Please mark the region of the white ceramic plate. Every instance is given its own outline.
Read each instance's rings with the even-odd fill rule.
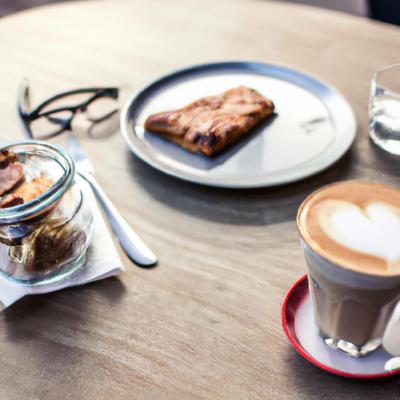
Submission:
[[[146,163],[163,172],[178,178],[205,185],[233,188],[250,188],[277,185],[296,181],[317,173],[334,163],[346,152],[353,142],[356,132],[356,122],[352,109],[344,97],[334,88],[316,79],[295,70],[276,65],[250,62],[226,62],[196,66],[175,72],[154,82],[128,100],[121,113],[121,130],[131,150]],[[213,158],[191,153],[168,141],[146,131],[143,126],[146,118],[153,113],[179,108],[201,97],[216,94],[240,85],[244,85],[253,88],[274,101],[277,115],[258,127],[245,139],[222,154]]]

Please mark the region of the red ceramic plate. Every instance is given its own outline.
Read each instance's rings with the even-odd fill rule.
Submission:
[[[385,363],[393,357],[385,352],[382,348],[365,357],[357,358],[351,357],[340,351],[329,348],[318,334],[314,319],[313,308],[309,291],[307,276],[303,276],[299,281],[294,284],[287,294],[282,307],[282,322],[284,330],[289,340],[298,353],[304,358],[316,366],[333,374],[348,378],[363,379],[372,379],[388,377],[400,374],[400,370],[390,371],[385,371]]]

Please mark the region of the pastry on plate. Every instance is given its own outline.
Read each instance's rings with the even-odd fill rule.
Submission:
[[[258,124],[272,115],[274,111],[274,104],[255,90],[244,86],[240,86],[226,91],[220,94],[199,99],[180,109],[157,113],[149,116],[145,122],[145,128],[149,131],[160,135],[180,145],[191,152],[199,152],[207,156],[213,156],[221,152],[248,134]]]

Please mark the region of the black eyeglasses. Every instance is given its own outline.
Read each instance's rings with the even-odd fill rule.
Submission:
[[[89,124],[87,132],[90,136],[95,137],[104,136],[111,119],[119,112],[118,107],[115,106],[115,100],[117,100],[119,95],[119,89],[114,87],[96,88],[85,88],[63,92],[52,97],[42,103],[30,111],[29,84],[25,79],[21,84],[19,92],[18,107],[18,111],[27,134],[33,139],[40,139],[44,140],[52,138],[72,129],[72,123],[77,114],[84,113]]]

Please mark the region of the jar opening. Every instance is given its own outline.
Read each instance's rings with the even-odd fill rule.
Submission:
[[[19,163],[23,165],[24,171],[24,178],[29,182],[33,182],[41,177],[38,182],[41,186],[40,190],[37,195],[25,202],[4,208],[0,208],[0,224],[11,224],[34,216],[50,208],[69,188],[74,181],[75,171],[74,163],[69,155],[60,147],[55,145],[37,141],[28,141],[9,144],[0,148],[3,153],[8,151],[15,155]]]

